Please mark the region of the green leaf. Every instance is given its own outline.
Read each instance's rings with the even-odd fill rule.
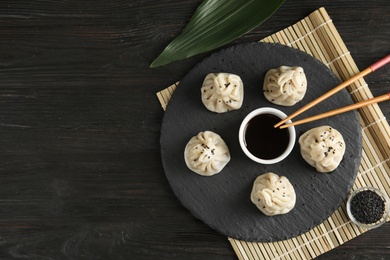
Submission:
[[[256,27],[268,18],[280,7],[284,0],[205,0],[197,9],[190,21],[184,29],[164,50],[152,63],[150,67],[157,67],[202,53],[212,50],[228,43]]]

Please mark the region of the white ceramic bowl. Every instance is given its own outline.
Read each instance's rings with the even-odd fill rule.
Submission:
[[[370,229],[376,228],[380,226],[385,223],[389,215],[389,210],[390,202],[388,197],[385,193],[378,189],[373,187],[363,187],[354,191],[350,196],[348,200],[346,205],[347,211],[347,213],[352,222],[359,226],[363,228]],[[385,206],[384,212],[381,218],[377,222],[369,224],[362,223],[357,220],[353,215],[351,211],[351,202],[354,197],[359,193],[363,191],[367,191],[367,190],[375,192],[377,194],[384,200]]]
[[[239,142],[241,147],[243,151],[249,158],[258,163],[265,164],[274,164],[279,162],[286,158],[291,152],[295,144],[296,138],[296,134],[294,126],[287,127],[289,134],[289,141],[286,150],[279,156],[275,158],[271,159],[265,159],[259,158],[253,155],[248,149],[245,143],[245,134],[247,126],[250,120],[255,117],[261,114],[269,114],[274,115],[280,118],[281,120],[287,117],[287,115],[281,111],[277,109],[269,107],[263,107],[255,110],[248,114],[244,119],[241,124],[239,131]],[[287,123],[291,123],[290,119]]]

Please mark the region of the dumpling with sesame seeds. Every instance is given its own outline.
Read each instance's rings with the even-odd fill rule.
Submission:
[[[227,73],[209,73],[205,78],[202,85],[201,90],[201,98],[203,103],[207,109],[213,112],[219,113],[223,113],[227,112],[241,108],[243,102],[244,96],[244,92],[243,83],[241,79],[238,75]]]
[[[211,176],[220,172],[227,165],[230,160],[230,153],[228,147],[224,141],[221,136],[211,131],[205,131],[199,133],[191,138],[187,144],[185,148],[184,154],[185,162],[188,168],[194,172],[200,175],[207,176]]]
[[[330,126],[325,125],[311,129],[301,135],[299,139],[300,151],[303,158],[307,163],[316,168],[317,172],[330,172],[336,169],[339,165],[343,158],[345,152],[346,146],[342,134],[337,130]]]
[[[261,175],[256,178],[254,182],[251,194],[251,200],[257,207],[261,211],[268,216],[272,216],[276,215],[285,214],[289,212],[294,208],[296,201],[296,196],[295,191],[293,186],[288,179],[284,176],[280,176],[272,172],[268,172]]]
[[[302,67],[294,67],[282,66],[275,69],[270,69],[266,74],[264,80],[263,87],[263,91],[265,96],[267,100],[275,104],[285,106],[291,106],[302,100],[306,92],[307,86],[307,80],[304,71]]]

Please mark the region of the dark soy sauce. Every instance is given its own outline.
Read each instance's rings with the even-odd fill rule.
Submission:
[[[279,157],[286,149],[288,145],[289,141],[289,133],[287,128],[284,129],[274,128],[274,125],[278,123],[281,119],[275,115],[267,114],[260,114],[251,119],[247,124],[244,138],[245,140],[246,146],[250,153],[256,157],[262,159],[273,159]]]

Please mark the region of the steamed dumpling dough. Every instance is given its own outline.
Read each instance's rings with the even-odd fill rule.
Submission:
[[[320,172],[330,172],[336,169],[340,163],[342,159],[345,152],[346,146],[343,138],[340,132],[333,128],[329,126],[321,126],[312,129],[304,133],[299,139],[300,148],[301,154],[304,160],[312,166],[316,168]]]
[[[251,200],[265,215],[270,216],[287,213],[292,210],[295,205],[296,201],[296,196],[295,191],[292,185],[288,179],[283,176],[279,177],[276,173],[268,172],[257,177],[255,181],[253,187],[251,194]]]
[[[264,94],[267,99],[271,102],[278,105],[287,106],[291,106],[303,99],[306,92],[307,86],[307,82],[305,74],[302,67],[294,67],[282,66],[275,69],[271,69],[266,73],[263,86]]]
[[[230,155],[229,150],[226,144],[219,134],[209,131],[201,132],[196,136],[192,137],[187,144],[185,148],[184,155],[185,161],[188,168],[198,174],[205,176],[210,176],[219,173],[226,165],[230,160]]]
[[[205,105],[207,109],[213,112],[222,113],[227,112],[231,110],[235,110],[239,109],[242,105],[244,96],[243,83],[240,77],[236,75],[227,73],[209,73],[205,78],[203,84],[201,88],[201,95],[203,104]]]

